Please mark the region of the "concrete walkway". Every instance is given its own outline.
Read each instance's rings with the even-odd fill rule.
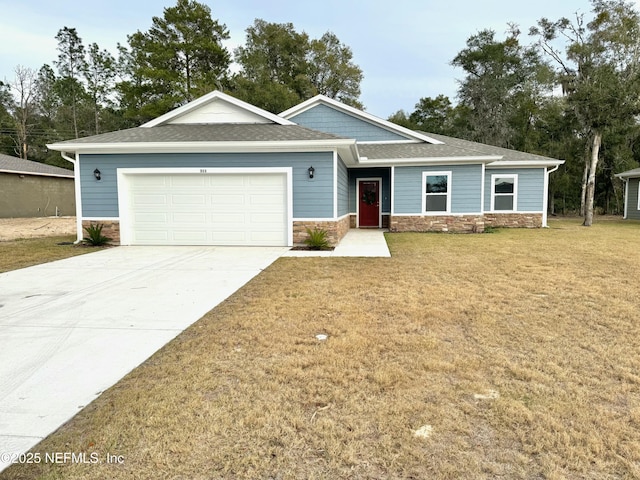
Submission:
[[[312,256],[331,257],[391,257],[384,235],[385,230],[377,229],[361,229],[351,228],[333,251],[290,250],[282,256],[295,257],[308,257]]]
[[[196,321],[287,251],[286,247],[120,247],[0,274],[0,455],[0,471],[7,467],[12,459],[34,446],[190,325]]]

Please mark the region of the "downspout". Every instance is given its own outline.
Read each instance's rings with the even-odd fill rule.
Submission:
[[[68,156],[65,152],[61,152],[62,158],[72,163],[74,167],[74,185],[76,205],[76,224],[77,238],[74,244],[78,244],[83,240],[82,229],[82,218],[81,214],[82,210],[80,188],[80,174],[78,166],[78,161],[76,158],[75,160]]]
[[[624,190],[625,188],[624,208],[623,219],[627,219],[628,213],[628,198],[629,194],[630,180],[629,178],[625,178],[625,185]],[[639,199],[640,197],[640,185],[639,187]]]
[[[543,222],[542,227],[544,228],[548,227],[548,206],[549,198],[548,200],[549,192],[549,175],[559,169],[559,165],[556,165],[555,167],[549,170],[545,168],[545,181],[544,190],[543,213]]]

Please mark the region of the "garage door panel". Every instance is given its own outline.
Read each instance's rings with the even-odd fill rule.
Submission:
[[[245,231],[222,231],[218,232],[212,232],[212,240],[219,244],[238,245],[247,243],[247,237]]]
[[[135,223],[166,223],[168,219],[168,214],[161,212],[147,212],[141,211],[143,212],[137,212],[133,214],[133,219]]]
[[[171,219],[173,223],[178,224],[198,224],[202,226],[206,225],[207,221],[207,216],[205,212],[175,212],[171,214]]]
[[[246,182],[246,175],[210,175],[209,178],[209,185],[220,188],[227,189],[235,188],[244,186]]]
[[[282,215],[275,213],[251,213],[249,220],[251,223],[258,224],[263,224],[262,228],[266,228],[269,224],[276,228],[282,223]]]
[[[127,176],[129,199],[130,236],[132,244],[259,245],[287,245],[288,238],[286,188],[287,182],[285,173],[211,174],[172,174],[168,175],[148,174],[134,174]]]
[[[166,176],[158,175],[143,175],[145,176],[140,175],[136,180],[136,187],[141,187],[143,188],[155,186],[155,187],[162,186],[167,186],[170,179]]]
[[[134,193],[132,200],[133,206],[140,205],[140,206],[149,205],[153,206],[160,205],[164,205],[168,204],[166,195],[160,194],[152,195],[148,194]]]
[[[171,203],[174,205],[179,205],[200,206],[206,204],[206,196],[203,194],[198,195],[190,194],[171,194]]]
[[[162,244],[168,241],[169,237],[167,230],[137,230],[134,234],[134,240],[137,242],[149,242],[149,244]]]
[[[211,201],[212,207],[216,210],[222,211],[226,211],[230,208],[237,207],[244,207],[246,204],[246,196],[243,194],[212,194],[211,197]]]
[[[238,225],[244,225],[251,219],[247,219],[247,214],[243,213],[229,213],[225,212],[214,216],[213,221],[217,224],[229,229],[237,228]]]
[[[277,242],[280,237],[279,232],[251,232],[249,235],[249,241],[257,244],[264,243],[268,244]]]
[[[197,175],[175,175],[169,177],[170,181],[170,185],[173,187],[183,187],[192,188],[203,187],[207,185],[208,183],[205,176]]]
[[[187,241],[191,244],[206,244],[208,235],[206,231],[199,230],[178,230],[173,232],[172,237],[174,241],[182,243]]]
[[[249,194],[249,201],[250,205],[260,207],[265,210],[267,210],[267,207],[282,206],[283,200],[281,195],[273,194],[261,194],[263,195],[255,194]]]

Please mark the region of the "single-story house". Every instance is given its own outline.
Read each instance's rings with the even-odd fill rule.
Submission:
[[[75,201],[74,172],[70,170],[37,162],[22,159],[0,153],[0,218],[40,217],[58,215],[71,216],[75,215]]]
[[[336,244],[350,228],[387,228],[393,232],[410,231],[482,232],[485,226],[544,227],[547,223],[548,177],[563,161],[427,133],[412,131],[321,95],[275,115],[216,90],[139,127],[48,145],[75,165],[78,206],[78,238],[88,223],[102,223],[122,245],[204,244],[209,245],[292,245],[304,242],[307,227],[327,230],[330,241]]]
[[[635,169],[616,174],[616,177],[621,178],[625,183],[624,210],[624,218],[629,219],[640,220],[640,168]]]

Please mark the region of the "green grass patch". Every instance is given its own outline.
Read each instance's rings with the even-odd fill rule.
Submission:
[[[95,251],[94,248],[72,245],[76,238],[75,236],[61,236],[59,237],[47,237],[28,239],[20,239],[0,242],[0,273],[13,270],[66,258]]]

